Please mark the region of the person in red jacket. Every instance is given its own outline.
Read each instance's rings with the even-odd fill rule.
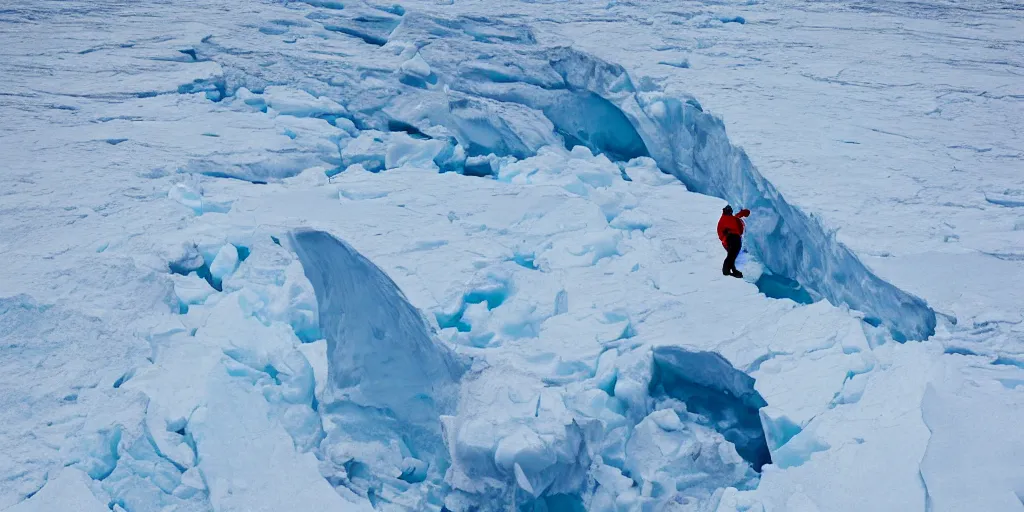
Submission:
[[[735,262],[742,248],[742,235],[744,231],[744,223],[741,219],[750,215],[750,211],[744,208],[734,216],[731,206],[727,205],[723,210],[723,213],[717,225],[717,232],[723,246],[727,251],[727,255],[722,268],[723,275],[730,275],[737,278],[742,278],[743,274],[735,267]]]

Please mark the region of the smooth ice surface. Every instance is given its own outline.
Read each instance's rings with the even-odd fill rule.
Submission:
[[[91,480],[86,474],[77,469],[69,468],[60,471],[52,481],[48,481],[39,492],[30,498],[6,510],[10,512],[45,512],[63,510],[72,510],[84,512],[103,512],[110,509],[96,499],[89,487]]]
[[[1011,375],[999,368],[989,368],[975,360],[968,368],[948,363],[936,369],[943,378],[929,385],[922,399],[923,421],[933,434],[921,462],[921,477],[927,489],[929,501],[935,509],[948,510],[968,509],[999,510],[1023,510],[1021,483],[1024,479],[1024,471],[1020,463],[1024,454],[1024,443],[1019,437],[1007,443],[999,431],[1024,419],[1024,393],[1019,392],[1022,383],[1000,379],[998,374]],[[955,474],[945,469],[951,464],[974,470]],[[1002,386],[1010,386],[1019,391],[1011,394],[999,393]],[[1002,491],[991,492],[989,482],[997,482]]]
[[[189,427],[200,455],[197,466],[209,490],[211,503],[215,511],[283,510],[290,509],[313,510],[372,510],[367,504],[357,505],[348,503],[334,491],[318,472],[316,458],[310,453],[299,454],[294,451],[291,438],[285,430],[268,421],[269,412],[263,397],[228,380],[226,373],[210,380],[210,385],[218,388],[207,403],[192,415]]]
[[[1021,9],[1008,2],[521,2],[405,0],[399,5],[334,1],[117,3],[77,0],[33,3],[0,10],[0,153],[0,254],[0,510],[239,511],[315,510],[492,510],[897,511],[1021,510],[1021,398],[1024,388],[1021,154]],[[724,200],[752,209],[740,281],[717,273],[724,255],[713,229]]]

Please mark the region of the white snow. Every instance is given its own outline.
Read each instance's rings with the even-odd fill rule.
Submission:
[[[59,510],[72,510],[84,512],[102,512],[110,510],[96,499],[89,487],[92,481],[86,474],[76,469],[69,468],[58,471],[52,481],[48,481],[40,491],[32,497],[6,510],[13,512],[43,512]]]
[[[371,510],[368,504],[355,505],[339,496],[317,470],[318,461],[311,453],[296,454],[287,432],[278,425],[271,422],[266,400],[249,388],[232,381],[226,372],[209,379],[209,383],[214,389],[207,403],[195,411],[189,423],[199,451],[202,455],[197,466],[209,488],[210,501],[214,510],[233,511],[272,510]]]
[[[1024,344],[1024,219],[1021,215],[1021,11],[1006,2],[590,2],[568,3],[409,0],[390,6],[356,1],[138,3],[131,10],[99,0],[0,9],[2,190],[0,228],[0,510],[241,511],[318,510],[479,510],[900,511],[1024,511]],[[751,209],[740,280],[718,274],[724,252],[713,231],[724,200]]]

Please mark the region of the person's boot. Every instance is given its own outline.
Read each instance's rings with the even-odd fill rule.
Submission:
[[[738,270],[732,270],[732,271],[731,275],[736,278],[743,278],[743,273]]]
[[[724,269],[724,267],[722,272],[724,276],[728,276],[732,274],[731,273],[729,269]]]

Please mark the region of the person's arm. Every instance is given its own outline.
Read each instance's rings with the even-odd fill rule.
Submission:
[[[750,210],[746,209],[743,209],[735,215],[738,218],[748,217],[751,213]]]

